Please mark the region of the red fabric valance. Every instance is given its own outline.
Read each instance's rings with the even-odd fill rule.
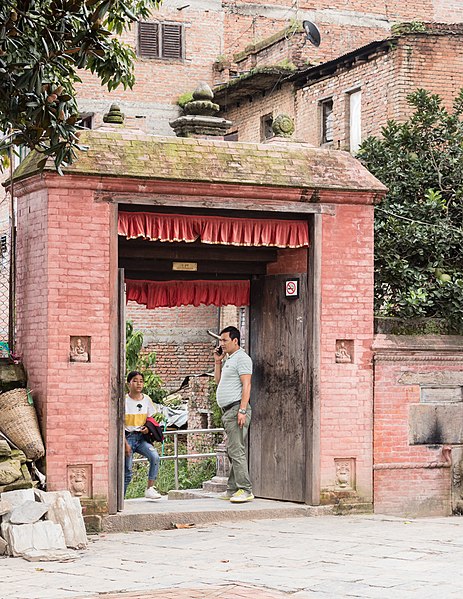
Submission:
[[[231,218],[227,217],[184,215],[161,214],[148,212],[119,212],[118,233],[128,239],[142,238],[152,241],[177,242],[193,242],[200,239],[201,243],[243,246],[262,246],[286,248],[308,247],[309,243],[307,222],[294,220]]]
[[[217,281],[213,280],[177,281],[162,281],[126,280],[126,297],[127,301],[131,300],[144,305],[149,309],[160,307],[177,307],[187,305],[199,306],[199,304],[221,306],[227,305],[242,306],[249,305],[250,281]]]

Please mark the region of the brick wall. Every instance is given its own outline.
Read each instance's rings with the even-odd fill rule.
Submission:
[[[280,114],[288,114],[294,118],[295,113],[294,98],[292,87],[287,84],[281,88],[276,86],[262,94],[245,98],[224,113],[227,119],[231,120],[233,124],[230,131],[238,131],[238,140],[246,142],[257,142],[262,141],[261,132],[261,117],[271,114],[275,117]]]
[[[218,320],[218,308],[213,306],[187,306],[176,308],[158,308],[154,310],[148,310],[143,306],[129,301],[126,310],[126,318],[132,322],[135,330],[141,330],[144,335],[144,352],[156,351],[156,373],[160,376],[168,390],[175,390],[187,375],[198,374],[213,370],[213,361],[211,353],[215,344],[213,340],[207,333],[208,328],[216,333]]]
[[[321,292],[320,377],[320,437],[321,489],[322,497],[330,497],[332,492],[342,490],[343,486],[336,478],[336,467],[340,460],[349,464],[350,487],[361,500],[370,502],[372,498],[372,358],[371,346],[373,335],[373,206],[337,205],[336,216],[323,215]],[[336,363],[336,353],[340,341],[344,341],[352,358],[352,363]]]
[[[436,20],[451,23],[463,20],[463,9],[448,0],[414,0],[407,3],[395,0],[385,5],[384,0],[376,0],[372,3],[363,0],[330,2],[300,2],[297,14],[293,3],[287,0],[260,1],[251,3],[210,0],[192,3],[179,12],[177,3],[166,0],[152,15],[151,20],[181,23],[185,26],[185,58],[180,60],[137,59],[135,66],[136,83],[133,90],[118,89],[110,93],[89,73],[81,72],[82,84],[78,85],[79,108],[83,112],[95,112],[95,125],[101,124],[102,117],[111,102],[118,102],[127,116],[143,117],[146,130],[163,135],[172,135],[167,122],[178,114],[176,100],[180,94],[194,89],[199,81],[217,83],[212,66],[219,56],[232,57],[249,45],[263,40],[287,27],[296,16],[300,22],[306,18],[315,21],[319,27],[323,41],[318,49],[305,42],[299,33],[295,42],[290,38],[264,51],[257,61],[263,64],[275,64],[287,59],[296,64],[318,64],[334,58],[372,41],[389,37],[392,23],[399,21]],[[136,27],[123,35],[123,41],[136,48]],[[254,58],[241,64],[240,68],[249,69]]]
[[[67,465],[91,464],[94,497],[108,497],[110,365],[110,289],[114,268],[110,264],[111,208],[107,205],[93,203],[93,192],[74,179],[72,188],[67,188],[59,176],[50,176],[48,191],[39,188],[18,199],[18,278],[17,295],[18,317],[18,349],[22,353],[29,384],[39,407],[47,451],[47,489],[52,490],[62,489],[67,477]],[[91,363],[69,362],[70,338],[74,336],[91,336]]]
[[[374,487],[375,509],[377,513],[411,516],[442,516],[451,514],[451,474],[450,465],[442,452],[443,445],[450,445],[445,438],[435,445],[410,445],[410,436],[413,429],[412,406],[423,405],[420,395],[421,386],[426,385],[439,389],[449,387],[452,380],[460,379],[460,386],[463,359],[461,338],[453,338],[396,336],[377,335],[374,344],[375,357],[374,390]],[[438,403],[428,404],[433,414]]]
[[[399,39],[397,47],[387,52],[382,52],[368,61],[355,64],[349,68],[341,68],[334,75],[311,83],[294,93],[292,85],[275,86],[263,94],[244,99],[228,109],[224,115],[232,121],[241,141],[259,141],[261,116],[270,113],[278,114],[284,112],[295,118],[295,138],[319,146],[321,142],[321,115],[320,100],[333,98],[333,147],[349,150],[349,93],[357,89],[361,89],[361,127],[363,139],[370,135],[380,135],[381,129],[389,119],[405,120],[411,112],[406,100],[408,94],[420,87],[441,95],[447,108],[451,108],[453,100],[461,88],[461,80],[453,74],[463,72],[463,56],[459,50],[463,42],[463,33],[456,31],[449,35],[429,34],[408,35]]]

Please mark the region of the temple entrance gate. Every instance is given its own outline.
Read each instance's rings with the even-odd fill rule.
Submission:
[[[133,298],[133,289],[137,286],[137,298],[141,295],[136,281],[146,283],[146,297],[153,291],[157,294],[163,282],[170,285],[175,281],[184,282],[184,288],[196,282],[207,283],[213,288],[227,282],[233,287],[245,281],[249,282],[250,295],[249,351],[254,363],[254,370],[251,400],[253,415],[250,431],[250,470],[256,497],[311,503],[312,499],[306,470],[311,462],[311,423],[307,427],[309,390],[308,383],[308,351],[311,319],[307,317],[310,304],[307,265],[309,252],[307,248],[287,249],[268,246],[242,247],[232,245],[159,241],[125,238],[119,234],[119,274],[128,282],[129,298]],[[119,510],[123,508],[122,486],[123,454],[121,449],[118,466],[119,478],[114,488],[118,490],[117,504]],[[270,218],[281,217],[281,223],[288,221],[288,215],[258,213],[258,220],[264,223]],[[291,223],[296,217],[306,230],[311,215],[291,214]],[[298,286],[296,297],[286,297],[288,279]],[[257,216],[253,213],[241,214],[237,218],[248,218],[250,223]],[[124,313],[123,296],[120,292],[120,315]],[[124,397],[122,375],[120,398]],[[125,318],[120,316],[120,327],[124,326]],[[125,207],[120,204],[119,209],[123,215]],[[132,205],[129,210],[134,214],[136,207]],[[122,447],[122,435],[118,446]]]

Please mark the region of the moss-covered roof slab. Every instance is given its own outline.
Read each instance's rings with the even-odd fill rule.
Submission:
[[[215,140],[153,136],[134,130],[110,127],[83,131],[79,142],[89,147],[88,151],[80,151],[75,162],[64,169],[64,173],[103,177],[135,178],[149,180],[180,181],[299,188],[369,191],[383,193],[386,188],[358,161],[346,152],[316,148],[302,143],[283,142],[263,144],[219,141]],[[16,181],[24,179],[40,172],[38,164],[42,156],[36,153],[30,153],[13,174]],[[51,164],[45,167],[46,172],[54,170]]]

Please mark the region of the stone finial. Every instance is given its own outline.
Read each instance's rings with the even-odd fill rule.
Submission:
[[[199,138],[212,137],[217,137],[222,138],[231,125],[231,122],[218,116],[220,110],[220,106],[212,101],[214,96],[211,88],[207,83],[201,82],[193,93],[193,100],[185,104],[183,108],[184,115],[170,122],[170,125],[174,130],[178,137],[195,137]]]
[[[205,82],[200,82],[195,90],[192,95],[194,100],[207,100],[212,101],[214,97],[212,90],[209,85]]]
[[[284,114],[281,114],[273,119],[272,127],[275,137],[283,137],[288,138],[292,136],[295,130],[294,120],[288,115]]]
[[[205,116],[216,116],[220,110],[220,106],[212,102],[214,96],[212,90],[208,84],[204,82],[201,82],[193,93],[193,100],[184,105],[184,110],[185,114]]]
[[[124,124],[124,115],[121,110],[117,104],[111,104],[109,112],[104,115],[103,120],[104,123],[115,124]]]

